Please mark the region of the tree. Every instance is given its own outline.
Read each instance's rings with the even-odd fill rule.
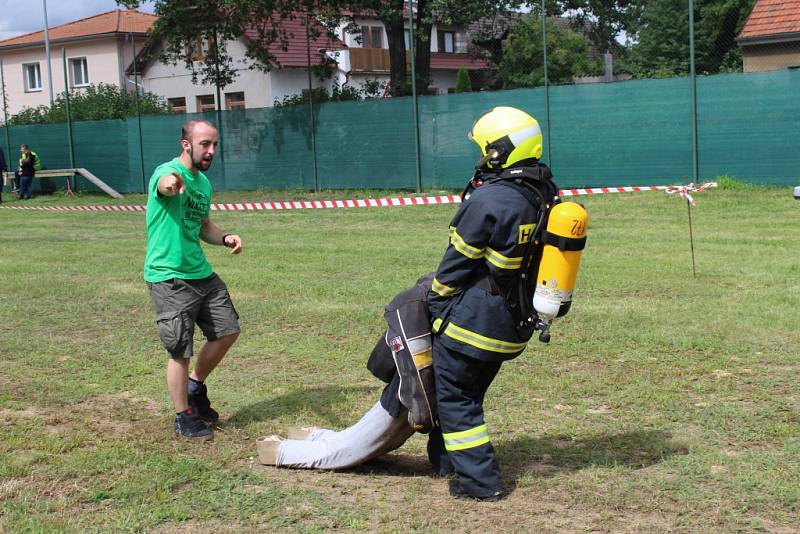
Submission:
[[[689,47],[688,2],[684,0],[648,0],[643,11],[638,41],[631,50],[629,69],[636,77],[664,77],[686,75],[689,71]],[[695,50],[696,72],[709,74],[723,71],[741,71],[741,55],[735,40],[754,4],[754,0],[695,0]]]
[[[736,37],[743,27],[755,3],[755,0],[704,0],[699,3],[698,21],[695,26],[696,40],[696,61],[697,71],[703,73],[714,73],[724,71],[742,71],[741,51],[736,42]]]
[[[512,30],[499,68],[498,77],[501,81],[503,88],[530,87],[544,85],[543,45],[541,19],[534,15],[527,15],[520,18],[519,22]],[[583,76],[600,74],[603,70],[600,64],[590,60],[588,56],[590,45],[586,37],[579,33],[555,24],[548,24],[547,33],[547,56],[548,78],[550,83],[570,83],[573,76]]]
[[[688,4],[686,0],[650,0],[645,8],[642,17],[642,27],[639,33],[638,42],[631,51],[628,68],[635,77],[669,77],[687,74],[689,61],[688,34]]]
[[[465,67],[461,66],[457,73],[457,77],[455,89],[455,93],[472,92],[472,87],[468,72]]]
[[[620,49],[617,39],[622,33],[629,34],[634,33],[639,26],[643,5],[648,0],[555,0],[555,9],[551,12],[552,7],[547,9],[548,14],[567,16],[573,23],[573,28],[587,34],[592,42],[602,51],[611,51]]]
[[[136,102],[134,94],[115,85],[102,83],[78,89],[74,89],[69,92],[69,99],[70,119],[76,121],[114,119],[123,119],[136,115]],[[26,108],[9,118],[9,125],[56,123],[67,122],[67,93],[59,93],[51,106],[42,105],[32,108]],[[172,113],[162,97],[149,92],[144,92],[139,94],[139,109],[142,115],[160,115]]]

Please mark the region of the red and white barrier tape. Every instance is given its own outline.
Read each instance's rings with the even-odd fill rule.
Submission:
[[[665,191],[668,194],[677,194],[682,197],[687,199],[687,200],[693,207],[697,204],[690,193],[695,192],[700,192],[708,188],[717,187],[717,182],[707,182],[698,186],[692,183],[682,186],[668,186]]]
[[[334,200],[292,201],[220,203],[211,204],[211,211],[248,211],[318,209],[410,206],[452,204],[459,204],[461,200],[459,195],[442,195],[438,196]],[[686,186],[634,186],[566,189],[558,191],[561,197],[599,194],[664,190],[668,193],[677,193],[687,197],[693,202],[687,191],[700,191],[708,187],[715,187],[717,183],[711,182],[698,187],[693,184]],[[77,211],[98,212],[146,212],[146,205],[88,205],[66,206],[40,206],[0,205],[0,208],[26,210],[69,212]],[[681,192],[690,186],[695,188]]]

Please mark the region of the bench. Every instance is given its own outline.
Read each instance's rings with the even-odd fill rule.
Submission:
[[[86,169],[84,168],[68,168],[66,169],[43,169],[35,172],[35,178],[68,177],[70,178],[76,174],[83,177],[114,198],[121,198],[120,194]],[[3,181],[4,185],[13,184],[14,172],[5,171],[3,174]]]

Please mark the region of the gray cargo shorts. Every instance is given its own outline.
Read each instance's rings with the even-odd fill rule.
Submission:
[[[175,278],[161,282],[147,284],[156,315],[155,320],[161,342],[172,358],[191,358],[193,354],[193,344],[195,324],[199,326],[206,338],[210,341],[240,332],[239,316],[234,307],[226,286],[220,277],[215,273],[208,278],[197,280],[187,280]]]

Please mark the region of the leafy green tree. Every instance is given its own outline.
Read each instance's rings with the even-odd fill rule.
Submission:
[[[632,49],[627,67],[635,77],[652,77],[659,78],[683,75],[688,73],[689,57],[688,18],[688,2],[684,0],[649,0],[642,14],[642,24],[637,43]]]
[[[525,15],[512,30],[499,69],[498,76],[504,88],[531,87],[544,85],[543,45],[541,19],[533,15]],[[590,44],[584,35],[556,24],[549,24],[547,30],[547,58],[548,78],[550,83],[570,83],[573,76],[599,75],[602,71],[602,66],[597,62],[589,59]]]
[[[465,67],[461,66],[457,73],[457,77],[455,89],[455,93],[472,92],[472,87],[471,82],[468,71]]]
[[[342,85],[335,83],[332,86],[330,92],[323,87],[318,87],[313,89],[313,99],[315,103],[319,103],[349,101],[359,101],[382,96],[385,87],[385,83],[374,79],[366,81],[360,88],[353,87],[346,84]],[[293,95],[284,97],[283,100],[274,100],[273,107],[280,107],[308,103],[308,92],[304,92],[300,95]]]
[[[709,73],[737,71],[742,71],[742,62],[741,51],[735,40],[745,23],[755,3],[755,0],[700,0],[695,28],[696,38],[696,65],[698,73]]]
[[[75,89],[69,92],[69,100],[70,118],[75,121],[113,119],[122,119],[136,115],[136,102],[134,94],[115,85],[102,83],[97,85],[91,85],[85,88]],[[15,115],[9,117],[9,125],[56,123],[67,122],[67,95],[63,92],[55,98],[52,106],[43,105],[31,108],[25,108]],[[144,92],[139,94],[139,109],[142,115],[160,115],[172,113],[162,97],[149,92]]]
[[[547,8],[547,14],[567,16],[573,23],[573,28],[586,34],[594,45],[603,51],[615,51],[619,52],[620,46],[616,39],[621,35],[635,33],[639,26],[643,7],[646,0],[554,0],[555,7]]]
[[[643,11],[638,39],[630,53],[629,70],[637,77],[664,77],[686,75],[689,71],[689,47],[688,2],[684,0],[648,0]],[[695,51],[696,73],[709,74],[725,71],[741,71],[741,54],[735,41],[736,36],[743,26],[754,4],[754,0],[695,0]]]

